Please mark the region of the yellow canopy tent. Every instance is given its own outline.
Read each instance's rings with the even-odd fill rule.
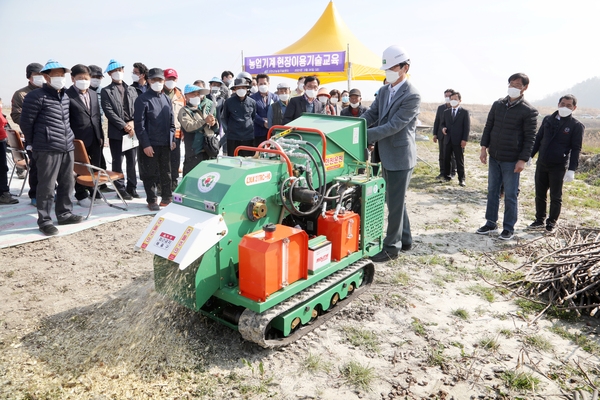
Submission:
[[[385,73],[379,69],[381,62],[381,57],[377,56],[357,39],[340,17],[332,1],[331,0],[323,14],[311,29],[301,39],[274,54],[290,54],[335,51],[347,51],[344,72],[321,72],[317,73],[322,84],[349,80],[383,80]],[[289,77],[295,79],[307,73],[273,73],[269,75]]]

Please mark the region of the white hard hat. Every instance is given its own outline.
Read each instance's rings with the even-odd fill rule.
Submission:
[[[394,66],[409,60],[409,57],[405,50],[401,47],[396,45],[392,45],[386,49],[383,53],[381,70],[386,70]]]

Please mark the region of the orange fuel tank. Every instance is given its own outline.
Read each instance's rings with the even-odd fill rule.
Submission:
[[[239,245],[239,286],[241,295],[258,302],[264,302],[268,296],[284,287],[301,279],[307,279],[308,275],[307,257],[308,253],[308,236],[305,231],[287,226],[276,224],[268,224],[262,230],[245,235]]]
[[[330,210],[326,212],[325,217],[319,216],[317,224],[317,234],[326,236],[332,244],[331,260],[338,261],[352,253],[358,251],[359,240],[360,216],[352,211],[346,211],[337,215],[337,221],[334,217],[334,210]]]

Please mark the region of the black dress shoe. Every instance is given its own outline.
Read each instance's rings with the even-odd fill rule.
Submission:
[[[372,261],[377,262],[384,262],[393,260],[397,258],[399,254],[391,254],[384,250],[382,250],[382,251],[371,257],[370,258]]]
[[[466,185],[465,180],[463,179],[459,181],[459,185],[462,187],[465,187]]]
[[[130,189],[132,190],[127,190],[127,193],[131,195],[134,198],[140,198],[140,197],[136,190],[134,189]]]
[[[412,244],[403,244],[401,248],[402,251],[408,251],[412,249]]]
[[[100,192],[107,193],[114,192],[115,190],[111,188],[106,185],[101,185],[99,188]]]
[[[39,230],[47,236],[53,236],[58,234],[59,232],[57,228],[53,225],[51,224],[47,224],[49,225],[44,225],[39,227]]]
[[[63,220],[59,220],[58,223],[60,225],[76,224],[82,222],[84,218],[85,217],[83,217],[79,215],[71,214],[69,217]]]
[[[130,194],[126,191],[119,191],[119,192],[121,196],[124,200],[132,200],[133,198],[131,194]]]

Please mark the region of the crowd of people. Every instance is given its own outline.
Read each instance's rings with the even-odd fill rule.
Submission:
[[[382,251],[371,258],[376,262],[387,261],[412,248],[412,236],[405,200],[412,173],[417,161],[415,135],[421,99],[418,91],[407,78],[411,63],[405,49],[394,45],[384,50],[381,68],[387,77],[370,108],[362,106],[360,90],[341,91],[322,88],[318,76],[301,76],[293,90],[287,83],[279,83],[273,93],[268,74],[233,73],[227,70],[207,82],[199,80],[179,88],[177,71],[173,69],[148,68],[141,62],[134,63],[131,71],[132,85],[124,83],[126,65],[111,59],[104,71],[99,66],[78,64],[69,68],[52,59],[44,65],[33,63],[26,67],[27,86],[16,91],[12,99],[11,119],[20,126],[31,161],[29,177],[31,203],[37,207],[39,229],[48,236],[59,233],[50,216],[53,202],[58,225],[79,223],[83,217],[73,214],[72,192],[79,205],[88,206],[91,201],[89,188],[73,184],[73,139],[83,140],[93,166],[107,168],[102,151],[107,136],[113,171],[122,172],[123,158],[126,164],[125,178],[115,183],[122,199],[138,198],[136,172],[137,164],[149,209],[155,211],[169,204],[180,177],[181,141],[184,146],[183,176],[201,162],[216,157],[219,152],[232,156],[238,146],[256,146],[265,140],[270,126],[287,124],[307,112],[365,118],[367,125],[367,141],[373,162],[380,162],[387,189],[388,222]],[[545,118],[537,131],[537,110],[523,98],[530,82],[526,74],[518,73],[508,77],[508,95],[492,104],[482,135],[480,161],[489,166],[486,222],[476,233],[484,235],[497,231],[501,192],[504,197],[504,217],[500,239],[511,240],[518,214],[519,175],[537,154],[535,178],[536,219],[529,228],[554,229],[560,214],[563,183],[574,179],[585,127],[571,115],[578,105],[574,95],[560,97],[557,111]],[[446,102],[437,109],[434,125],[434,141],[439,143],[439,181],[450,181],[457,173],[460,186],[466,186],[464,155],[470,132],[470,112],[461,106],[461,93],[448,88],[444,93]],[[0,204],[13,204],[19,201],[10,194],[5,173],[1,173]],[[122,139],[136,136],[140,146],[125,149]],[[5,120],[0,120],[0,141],[6,150]],[[111,79],[110,85],[100,89],[105,73]],[[102,114],[108,123],[108,132],[102,132]],[[547,191],[550,195],[550,211],[547,216]],[[71,77],[72,84],[67,90],[66,73]],[[1,166],[7,171],[6,160],[0,159]],[[238,155],[249,156],[252,152],[240,151]]]
[[[148,208],[154,212],[169,204],[181,174],[186,175],[200,162],[214,158],[221,152],[231,155],[238,146],[254,146],[264,141],[271,126],[285,124],[306,112],[359,117],[367,109],[361,105],[361,92],[357,89],[341,92],[324,88],[316,76],[300,77],[294,90],[286,83],[278,84],[275,93],[270,90],[270,77],[264,73],[254,76],[242,71],[235,79],[232,71],[225,71],[208,81],[198,80],[179,88],[177,71],[172,68],[148,68],[141,62],[133,63],[131,71],[132,85],[125,83],[126,65],[111,59],[104,71],[99,66],[78,64],[68,68],[53,59],[44,64],[32,63],[26,67],[27,85],[14,93],[11,103],[11,118],[22,135],[29,158],[29,197],[32,205],[38,208],[38,227],[45,235],[56,235],[58,231],[50,215],[54,203],[57,223],[61,225],[82,222],[82,217],[73,213],[72,195],[80,206],[88,208],[93,200],[91,189],[76,183],[73,177],[74,151],[73,139],[83,140],[92,165],[107,170],[103,147],[109,147],[112,161],[111,171],[124,173],[125,178],[114,181],[119,197],[125,200],[138,199],[136,167],[143,185]],[[0,191],[0,204],[16,204],[19,200],[10,194],[7,181],[6,132],[7,122],[3,115],[0,124],[0,141],[2,148]],[[136,137],[138,147],[124,146],[132,140],[123,139]],[[184,166],[180,166],[182,141],[184,148]],[[115,191],[106,185],[101,185],[101,192]],[[108,76],[110,83],[101,89],[102,80]],[[17,176],[24,178],[24,170],[18,169]],[[67,85],[66,74],[70,74],[71,85]],[[103,117],[107,123],[107,133],[103,128]],[[239,155],[251,155],[243,150]]]

